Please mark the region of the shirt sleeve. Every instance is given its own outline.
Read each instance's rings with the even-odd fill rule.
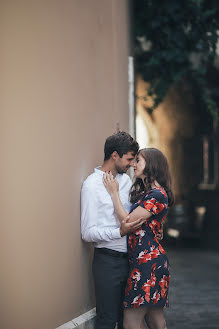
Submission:
[[[151,190],[141,201],[139,205],[147,210],[153,214],[151,215],[157,215],[162,211],[165,209],[167,209],[167,199],[163,193],[159,190],[155,189],[156,190]]]
[[[88,242],[92,242],[109,241],[121,238],[120,232],[120,228],[102,227],[97,227],[97,211],[98,207],[95,190],[93,187],[88,184],[83,184],[81,192],[81,229],[82,239]]]

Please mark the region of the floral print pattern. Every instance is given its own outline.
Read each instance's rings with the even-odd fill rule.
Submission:
[[[168,203],[168,198],[166,192],[160,188],[156,188],[150,190],[147,194],[143,195],[136,203],[132,205],[131,212],[139,206],[140,206],[151,212],[152,216],[137,230],[128,236],[128,247],[130,268],[129,275],[125,292],[124,308],[137,308],[142,306],[163,307],[168,306],[168,291],[170,279],[169,268],[169,262],[167,257],[165,251],[157,239],[156,235],[165,219],[167,213]]]

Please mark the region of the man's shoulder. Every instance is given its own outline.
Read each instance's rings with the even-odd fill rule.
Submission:
[[[126,181],[131,181],[131,179],[129,175],[125,173],[122,175],[122,176],[125,182]]]
[[[82,185],[82,189],[86,188],[90,188],[91,189],[95,187],[98,181],[98,175],[94,172],[88,176],[84,181]]]
[[[128,177],[130,176],[125,173],[124,172],[121,176],[121,181],[126,184],[126,183],[131,184],[132,182],[130,177]]]
[[[127,174],[124,173],[124,175],[123,173],[119,182],[121,190],[122,189],[126,189],[130,190],[131,186],[132,186],[132,182],[130,178]]]

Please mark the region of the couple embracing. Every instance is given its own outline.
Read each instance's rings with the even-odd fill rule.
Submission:
[[[116,324],[118,329],[141,329],[145,328],[154,329],[165,329],[166,325],[163,310],[168,304],[168,290],[170,277],[168,259],[164,250],[159,242],[162,235],[162,227],[168,208],[173,202],[173,194],[171,188],[171,179],[167,159],[160,150],[153,148],[146,148],[139,151],[138,143],[128,134],[124,132],[119,132],[106,139],[104,150],[104,161],[102,166],[95,168],[93,173],[83,182],[81,198],[81,224],[82,238],[86,241],[94,243],[93,273],[96,299],[96,307],[97,315],[95,329],[114,329]],[[135,179],[133,184],[126,173],[130,166],[134,167]]]

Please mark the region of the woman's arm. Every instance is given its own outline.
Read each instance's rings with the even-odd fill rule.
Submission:
[[[111,196],[116,214],[120,221],[121,222],[127,215],[127,213],[124,208],[121,202],[118,192],[117,193],[113,193]],[[139,206],[134,210],[134,211],[129,214],[129,218],[128,222],[133,222],[139,218],[141,217],[142,218],[146,221],[147,219],[151,217],[152,214],[150,212],[143,208]]]
[[[106,173],[103,177],[103,183],[111,197],[113,202],[115,212],[120,222],[125,218],[128,214],[124,208],[120,199],[119,192],[119,185],[118,183],[111,173],[110,174]],[[129,214],[129,218],[128,222],[131,222],[135,221],[141,217],[145,220],[146,220],[151,217],[151,213],[145,209],[139,206],[133,211],[133,212]]]

